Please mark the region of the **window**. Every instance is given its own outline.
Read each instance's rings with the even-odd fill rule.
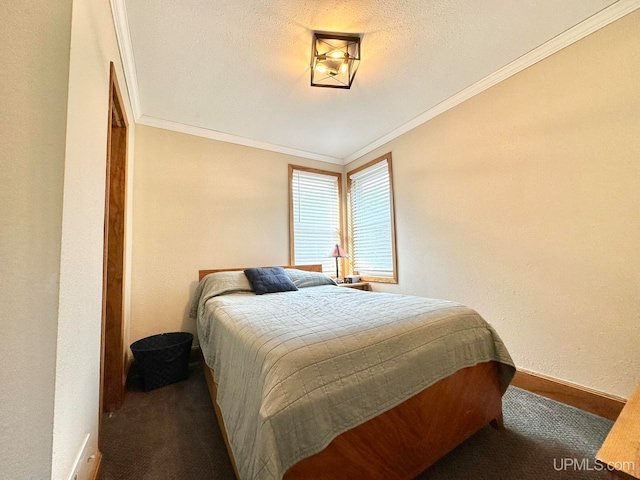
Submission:
[[[366,281],[397,283],[397,278],[392,177],[391,152],[352,171],[347,174],[347,182],[349,206],[349,250],[352,271],[356,272]]]
[[[335,275],[335,259],[328,256],[334,244],[342,244],[342,220],[341,215],[342,177],[340,173],[289,165],[290,219],[290,261],[292,265],[315,264],[322,264],[324,272],[331,276]]]

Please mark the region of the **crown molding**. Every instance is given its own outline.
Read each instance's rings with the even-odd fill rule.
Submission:
[[[343,165],[343,160],[339,158],[324,155],[260,141],[208,129],[157,118],[145,115],[141,115],[137,122],[139,124],[211,139],[255,148],[319,161],[329,163]]]
[[[529,52],[484,78],[438,104],[396,129],[353,153],[343,159],[345,165],[357,159],[465,101],[570,45],[639,8],[640,8],[640,0],[621,0],[609,6]]]
[[[125,4],[125,0],[111,0],[111,6],[116,32],[117,41],[119,46],[126,84],[130,99],[135,121],[137,122],[142,114],[134,56]]]
[[[111,0],[112,11],[125,77],[125,81],[131,102],[135,123],[163,129],[251,147],[324,162],[342,165],[343,159],[324,155],[251,139],[208,129],[170,121],[143,114],[141,106],[134,56],[125,4],[125,0]]]
[[[136,123],[197,136],[320,161],[329,163],[346,165],[424,123],[536,63],[639,8],[640,0],[620,0],[489,75],[419,115],[413,119],[371,143],[342,159],[246,138],[234,135],[148,116],[142,113],[133,51],[125,4],[125,0],[111,0],[112,9],[118,42],[120,49],[126,82]]]

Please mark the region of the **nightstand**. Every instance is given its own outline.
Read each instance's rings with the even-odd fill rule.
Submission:
[[[370,284],[367,282],[359,282],[357,283],[339,283],[338,286],[343,287],[356,289],[366,291],[371,291]]]

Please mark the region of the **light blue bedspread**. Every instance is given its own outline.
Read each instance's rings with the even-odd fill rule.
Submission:
[[[501,383],[504,392],[514,373],[513,361],[494,329],[472,309],[453,302],[418,297],[368,292],[333,286],[322,286],[260,296],[247,292],[218,295],[223,289],[200,284],[196,299],[199,340],[206,362],[214,371],[219,388],[217,397],[241,479],[281,479],[287,469],[302,459],[321,451],[338,435],[399,404],[432,384],[462,368],[493,360],[500,362]]]

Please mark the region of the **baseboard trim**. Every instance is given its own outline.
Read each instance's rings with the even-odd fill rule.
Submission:
[[[103,456],[100,450],[99,449],[95,455],[95,464],[94,464],[92,472],[90,476],[90,480],[97,480],[100,478],[100,474]]]
[[[525,370],[518,369],[512,383],[516,387],[520,388],[600,416],[615,421],[626,403],[625,399],[611,395],[558,379]]]

